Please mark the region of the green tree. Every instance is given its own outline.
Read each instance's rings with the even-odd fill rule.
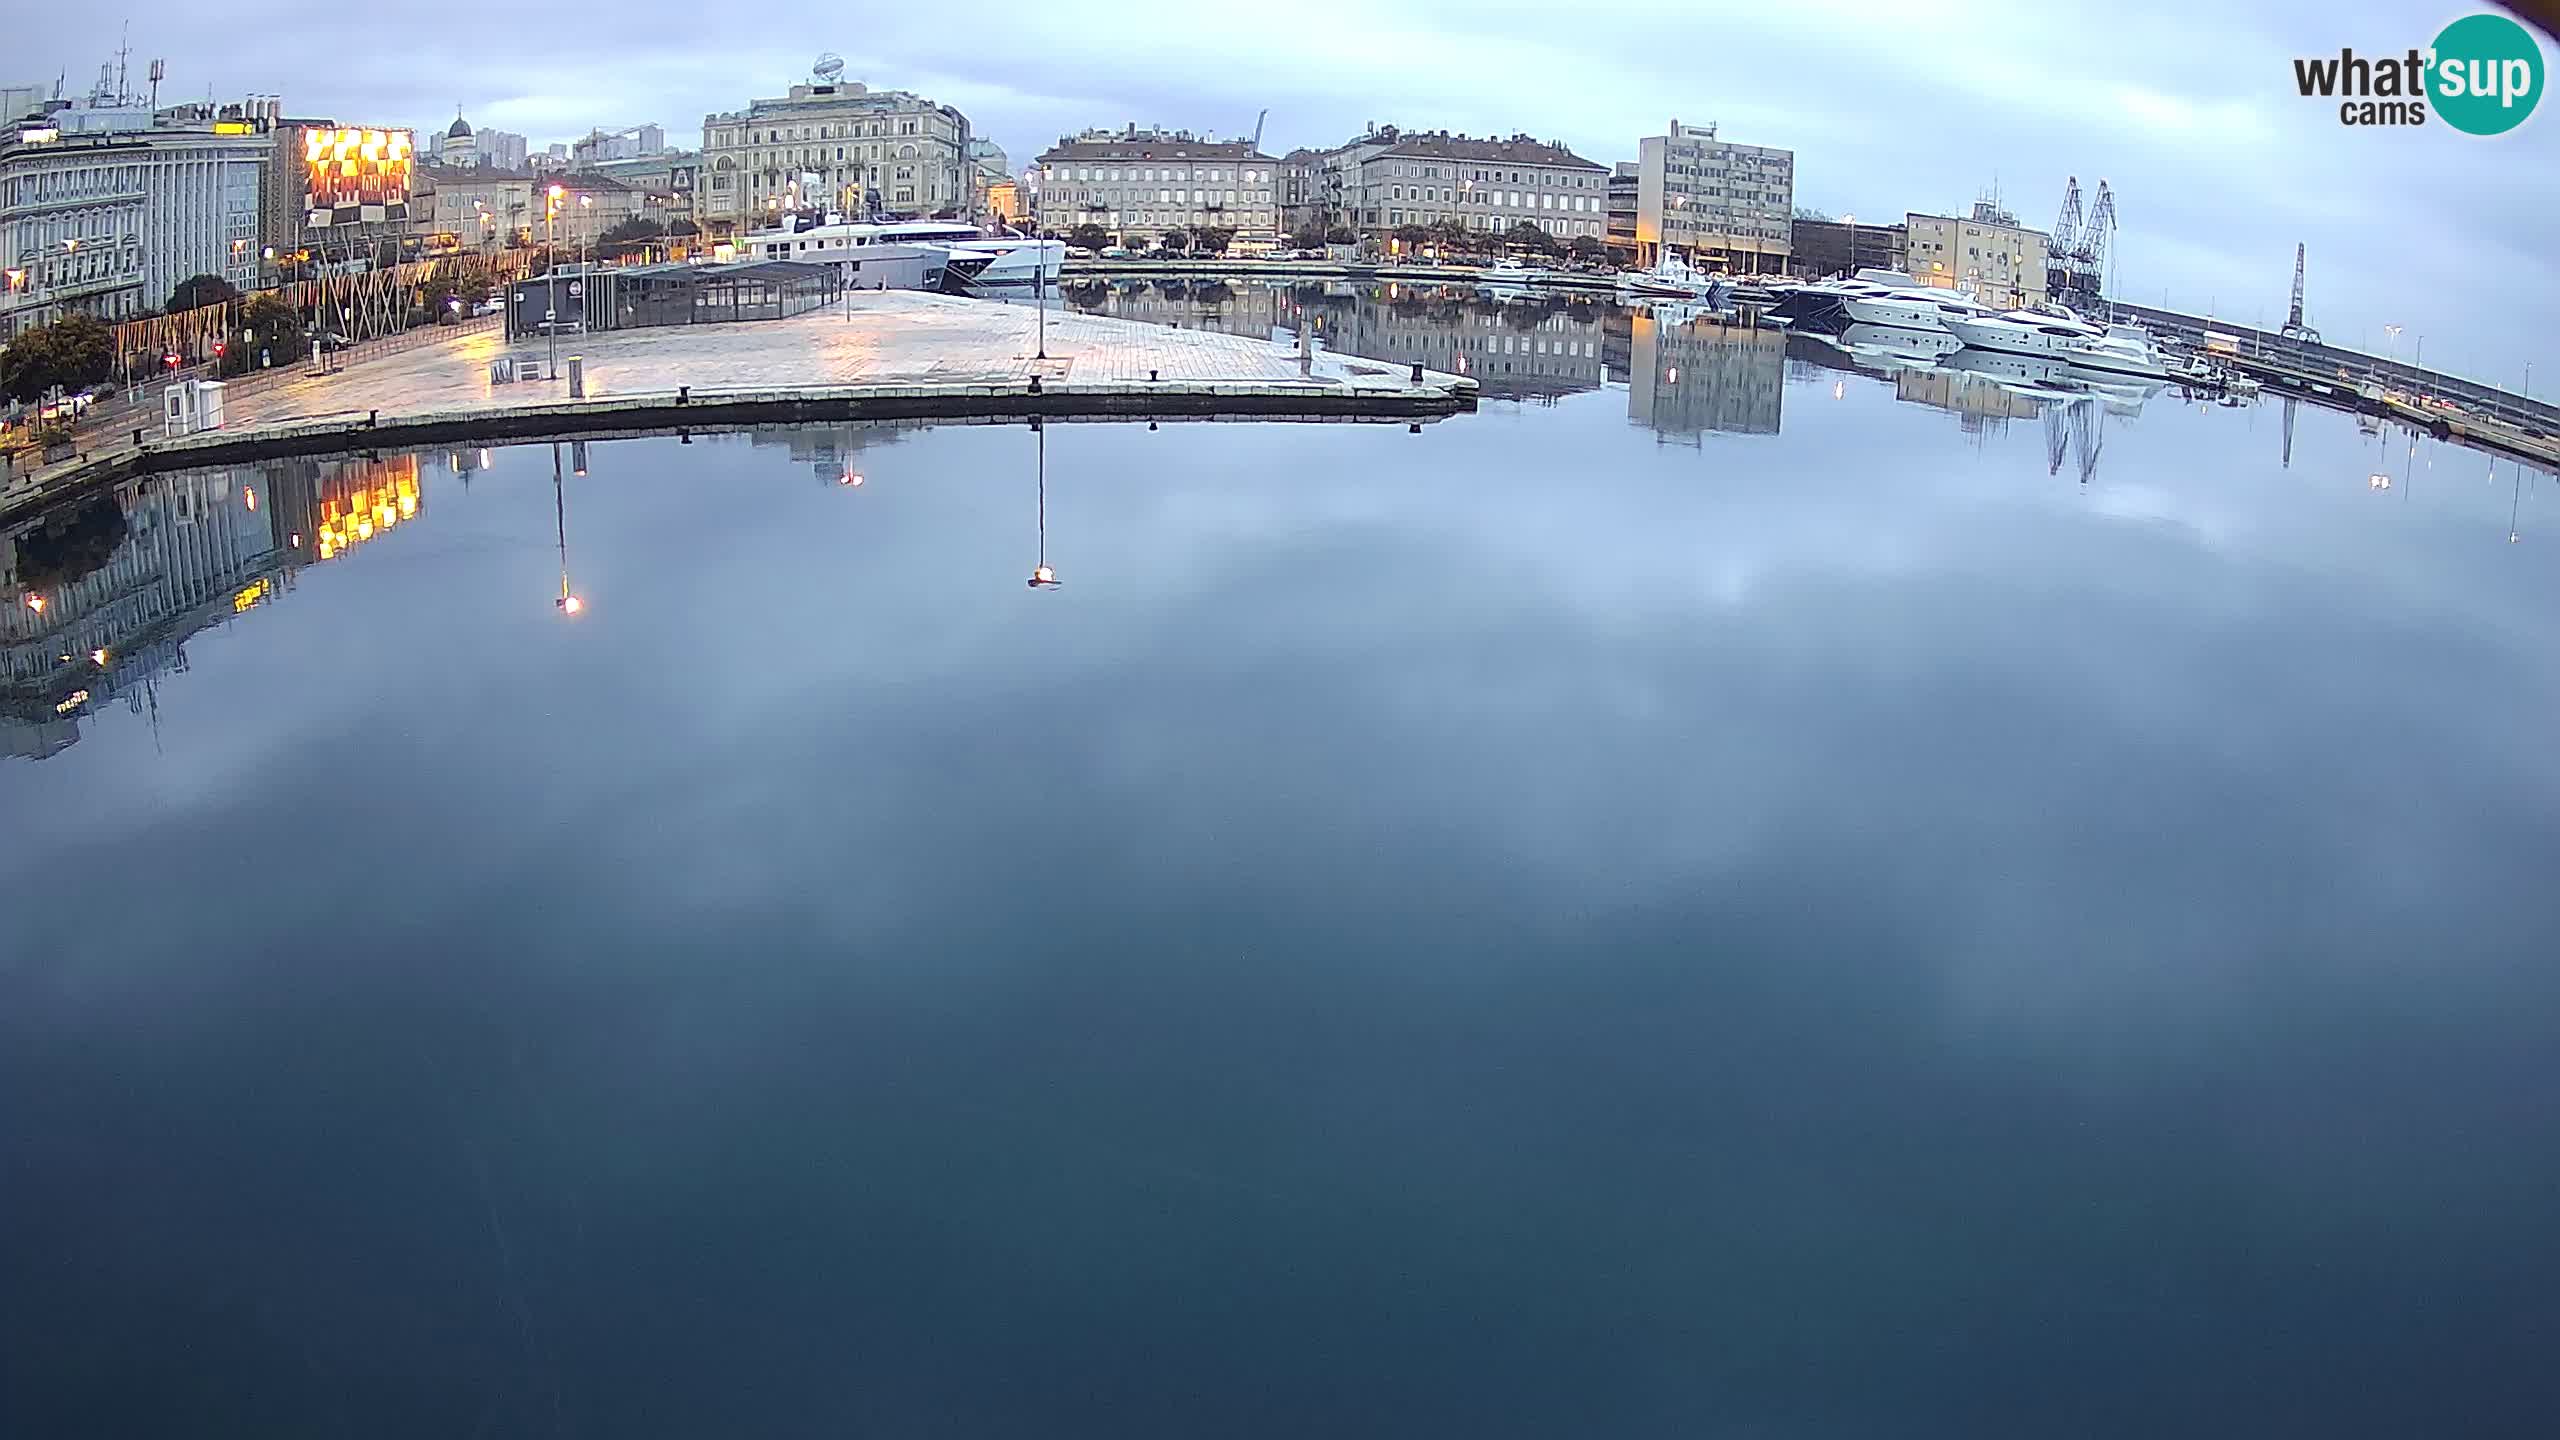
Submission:
[[[227,348],[223,368],[226,374],[240,374],[269,365],[280,366],[292,364],[304,357],[307,343],[300,311],[273,294],[262,294],[249,301],[241,316],[242,328],[248,333],[242,343]]]
[[[1326,228],[1316,222],[1300,226],[1289,237],[1289,242],[1294,249],[1320,249],[1327,243]]]
[[[1358,233],[1346,225],[1336,225],[1328,229],[1324,237],[1326,243],[1330,245],[1356,245],[1359,240]]]
[[[1236,232],[1232,227],[1203,226],[1193,229],[1191,238],[1194,249],[1199,253],[1213,256],[1221,255],[1226,251]]]
[[[694,221],[687,219],[678,219],[667,226],[667,234],[673,238],[693,238],[701,233],[700,228]]]
[[[181,281],[176,285],[162,308],[164,312],[173,315],[205,306],[223,303],[237,298],[240,292],[223,278],[209,274],[198,274]]]
[[[1416,247],[1430,243],[1433,237],[1431,230],[1427,227],[1419,224],[1405,224],[1395,228],[1391,237],[1409,250]]]
[[[1068,234],[1068,243],[1076,247],[1097,252],[1114,244],[1111,233],[1098,224],[1087,223],[1076,226]]]
[[[72,312],[50,324],[21,333],[0,355],[0,393],[21,401],[34,401],[53,389],[76,390],[105,381],[114,374],[116,360],[112,330],[94,316]]]
[[[1164,231],[1161,237],[1161,245],[1167,250],[1187,250],[1191,242],[1191,237],[1186,230],[1178,227]]]
[[[1555,253],[1557,246],[1552,236],[1534,223],[1523,221],[1512,226],[1503,236],[1505,244],[1512,248],[1542,255]]]
[[[611,246],[630,246],[665,237],[667,230],[663,224],[646,218],[634,216],[620,221],[601,232],[594,241],[599,248]]]
[[[1587,234],[1574,237],[1568,248],[1574,258],[1585,260],[1597,260],[1606,256],[1607,246],[1599,237]]]

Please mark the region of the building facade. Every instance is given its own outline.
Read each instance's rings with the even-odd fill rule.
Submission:
[[[1562,240],[1605,237],[1608,167],[1577,155],[1560,143],[1515,135],[1507,139],[1477,138],[1445,132],[1403,132],[1390,144],[1360,158],[1343,195],[1358,228],[1387,232],[1402,226],[1448,224],[1499,234],[1524,223]]]
[[[1786,268],[1793,211],[1793,152],[1722,141],[1715,125],[1684,126],[1674,118],[1665,135],[1645,137],[1639,141],[1636,247],[1639,264],[1652,265],[1668,254],[1707,267],[1742,273],[1775,272]]]
[[[270,147],[263,120],[215,120],[207,107],[181,107],[157,113],[121,110],[102,122],[98,111],[57,110],[44,125],[22,124],[0,131],[0,340],[74,310],[117,320],[159,308],[180,280],[211,273],[244,290],[257,284],[260,256],[260,204]]]
[[[1957,290],[1985,303],[2010,308],[2022,308],[2042,303],[2047,297],[2047,234],[2018,225],[2013,216],[1989,200],[1981,200],[1964,218],[1911,212],[1907,216],[1908,273],[1923,284]]]
[[[1277,161],[1245,140],[1217,141],[1183,131],[1142,130],[1132,126],[1118,132],[1096,130],[1065,138],[1038,158],[1037,226],[1062,235],[1089,223],[1124,238],[1151,238],[1168,230],[1213,226],[1245,234],[1272,235],[1280,231]]]
[[[600,161],[578,168],[566,183],[574,185],[583,177],[592,176],[613,181],[641,194],[634,212],[645,218],[667,224],[696,221],[694,194],[698,182],[700,155],[689,151],[668,151],[624,160]]]
[[[475,151],[481,163],[505,169],[520,170],[526,167],[528,155],[528,140],[524,135],[482,127],[474,131]]]
[[[1613,258],[1623,263],[1632,263],[1637,250],[1636,240],[1640,187],[1640,168],[1635,162],[1617,162],[1608,181],[1608,200],[1606,241]]]
[[[968,119],[956,109],[901,90],[873,90],[860,83],[795,84],[785,97],[755,100],[742,111],[706,115],[694,206],[697,218],[711,229],[738,230],[772,224],[785,211],[833,211],[849,217],[927,216],[962,213],[975,195]]]
[[[1811,280],[1852,274],[1863,267],[1905,271],[1908,259],[1908,233],[1906,224],[1861,224],[1852,218],[1841,220],[1799,218],[1791,222],[1790,272]]]

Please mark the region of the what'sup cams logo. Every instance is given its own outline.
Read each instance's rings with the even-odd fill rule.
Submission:
[[[2297,88],[2304,98],[2337,99],[2340,123],[2353,126],[2421,126],[2432,116],[2462,132],[2487,137],[2517,128],[2532,113],[2545,87],[2545,62],[2539,43],[2527,28],[2508,16],[2484,13],[2467,16],[2448,24],[2428,47],[2397,56],[2370,58],[2343,47],[2336,57],[2296,58],[2292,61]]]

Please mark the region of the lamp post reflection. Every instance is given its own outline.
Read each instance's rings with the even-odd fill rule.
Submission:
[[[568,565],[565,535],[565,489],[559,442],[552,443],[554,463],[555,504],[555,526],[559,563],[559,593],[554,605],[564,616],[573,617],[582,612],[585,603],[572,589]]]
[[[1037,525],[1037,561],[1026,583],[1030,589],[1054,588],[1061,584],[1046,559],[1045,487],[1045,428],[1040,417],[1034,416],[1031,423],[1035,436],[1036,513]]]

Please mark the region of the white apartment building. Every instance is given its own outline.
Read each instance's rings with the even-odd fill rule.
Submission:
[[[1377,230],[1445,222],[1498,234],[1525,222],[1561,240],[1606,235],[1608,166],[1578,156],[1558,141],[1538,141],[1521,134],[1504,139],[1470,137],[1462,134],[1406,132],[1346,167],[1343,205],[1356,227]],[[1371,148],[1373,139],[1345,148],[1355,151]]]
[[[838,212],[848,217],[929,216],[966,211],[973,197],[969,120],[958,110],[901,90],[873,90],[858,82],[816,82],[792,86],[785,97],[755,100],[743,111],[706,115],[694,209],[697,220],[714,229],[750,229],[772,223],[782,212],[806,209]]]
[[[188,111],[166,111],[125,128],[75,128],[69,123],[19,124],[0,131],[0,339],[74,309],[114,321],[157,308],[181,280],[200,274],[217,274],[242,290],[255,286],[260,266],[260,189],[272,144],[257,122],[205,120]]]
[[[2023,309],[2046,300],[2048,234],[2018,225],[2013,216],[1989,200],[1978,201],[1970,215],[1962,218],[1913,212],[1906,215],[1908,273],[1924,284],[1957,290],[1990,305]]]
[[[1793,155],[1789,150],[1737,144],[1718,139],[1716,125],[1683,126],[1674,118],[1666,135],[1641,138],[1639,145],[1635,239],[1638,263],[1651,266],[1668,253],[1704,266],[1751,274],[1784,270],[1790,250],[1793,207]]]
[[[1122,237],[1150,239],[1170,229],[1211,226],[1248,234],[1277,234],[1280,228],[1278,161],[1243,140],[1218,141],[1184,131],[1141,130],[1132,125],[1119,132],[1095,130],[1064,138],[1038,158],[1037,227],[1062,234],[1091,223]]]

